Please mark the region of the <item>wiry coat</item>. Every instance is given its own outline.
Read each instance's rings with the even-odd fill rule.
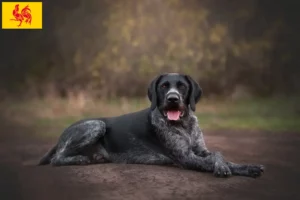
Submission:
[[[225,177],[232,175],[240,175],[254,177],[260,176],[264,169],[262,165],[243,165],[226,162],[220,152],[210,152],[207,148],[204,141],[203,134],[198,124],[197,118],[194,114],[195,108],[195,104],[199,101],[202,91],[198,84],[188,76],[177,74],[164,74],[155,78],[150,85],[148,91],[148,96],[151,102],[151,107],[144,110],[115,117],[107,118],[86,119],[75,123],[66,129],[62,134],[57,143],[40,161],[39,165],[50,164],[55,166],[64,165],[76,165],[83,164],[112,162],[116,163],[149,164],[164,165],[173,164],[186,169],[209,172],[213,172],[216,176]],[[177,91],[176,105],[174,101],[172,105],[176,107],[180,112],[180,119],[173,121],[168,119],[165,115],[166,109],[170,109],[170,104],[166,97],[170,92]],[[162,82],[168,83],[168,89],[165,88]],[[157,89],[161,84],[163,89]],[[181,83],[185,86],[180,87]]]

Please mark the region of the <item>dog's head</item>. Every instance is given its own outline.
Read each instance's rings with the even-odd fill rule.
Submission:
[[[190,76],[174,73],[170,73],[168,74],[164,74],[157,77],[152,81],[148,89],[148,96],[151,103],[151,110],[153,110],[157,107],[158,109],[167,120],[172,121],[178,121],[182,118],[188,115],[189,107],[190,107],[192,111],[195,111],[195,105],[199,100],[202,94],[202,90],[198,84],[198,83],[193,80]]]

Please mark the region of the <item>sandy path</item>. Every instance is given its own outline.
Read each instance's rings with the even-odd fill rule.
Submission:
[[[241,177],[233,177],[226,179],[215,178],[211,174],[195,172],[171,167],[136,165],[122,165],[110,164],[83,166],[54,167],[46,166],[35,166],[36,161],[56,142],[25,137],[26,133],[20,128],[5,124],[1,125],[0,150],[0,200],[17,200],[21,199],[30,200],[70,199],[74,200],[81,199],[89,200],[94,199],[100,200],[125,199],[138,199],[142,200],[155,199],[219,199],[252,199],[300,199],[299,189],[300,185],[300,133],[282,133],[248,132],[241,133],[235,132],[206,132],[205,136],[209,149],[221,151],[228,160],[244,163],[261,163],[267,166],[265,174],[260,178],[256,179]]]

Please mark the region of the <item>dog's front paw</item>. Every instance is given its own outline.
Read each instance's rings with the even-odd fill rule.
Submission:
[[[215,165],[213,174],[217,177],[228,177],[232,175],[231,171],[227,164],[223,162],[216,162]]]
[[[262,165],[249,165],[248,168],[248,172],[249,176],[255,178],[260,177],[265,170],[265,167]]]

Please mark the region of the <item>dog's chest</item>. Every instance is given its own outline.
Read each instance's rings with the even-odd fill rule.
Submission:
[[[182,127],[172,127],[171,129],[171,133],[172,131],[174,135],[175,134],[180,138],[183,140],[185,140],[188,145],[191,145],[192,143],[192,139],[190,130],[186,129]]]

